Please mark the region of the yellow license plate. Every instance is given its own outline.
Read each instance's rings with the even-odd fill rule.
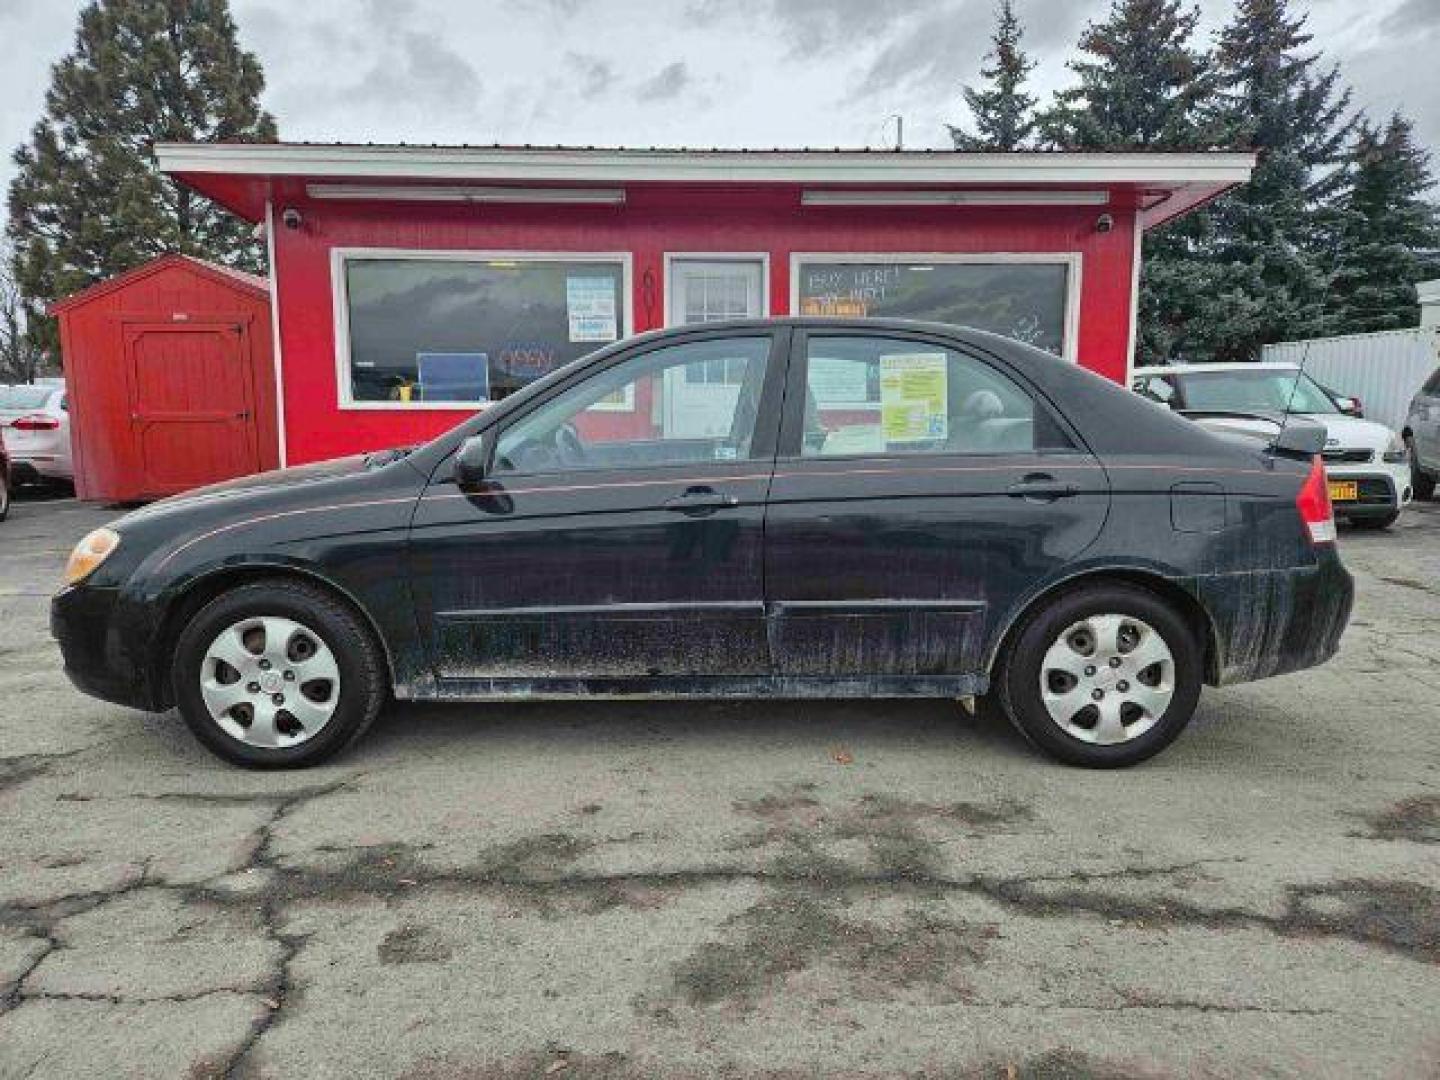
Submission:
[[[1358,501],[1358,483],[1353,481],[1330,481],[1328,484],[1329,496],[1332,502],[1353,501]]]

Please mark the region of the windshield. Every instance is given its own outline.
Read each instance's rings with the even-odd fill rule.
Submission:
[[[55,391],[55,387],[43,385],[14,385],[12,386],[0,386],[0,410],[6,411],[35,409],[42,408]]]
[[[1185,409],[1251,412],[1284,412],[1334,414],[1339,411],[1329,397],[1313,380],[1295,370],[1279,369],[1262,369],[1253,371],[1235,370],[1186,373],[1182,378]]]

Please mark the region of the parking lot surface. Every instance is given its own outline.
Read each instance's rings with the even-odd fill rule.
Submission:
[[[200,749],[176,717],[137,714],[82,697],[67,684],[46,626],[47,601],[71,543],[114,513],[66,501],[16,504],[0,543],[0,1076],[808,1077],[1418,1076],[1440,1068],[1440,504],[1416,507],[1389,533],[1341,532],[1342,551],[1358,582],[1358,610],[1339,657],[1319,670],[1204,694],[1196,723],[1167,753],[1137,769],[1110,773],[1067,770],[1033,753],[1005,723],[941,702],[588,703],[390,708],[367,738],[330,766],[299,773],[256,774],[223,766]]]

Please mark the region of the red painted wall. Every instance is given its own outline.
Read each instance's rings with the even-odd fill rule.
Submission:
[[[663,326],[665,307],[664,253],[770,252],[770,314],[789,314],[791,252],[920,252],[924,253],[1079,252],[1082,256],[1078,357],[1084,366],[1120,381],[1126,377],[1129,346],[1135,215],[1116,193],[1109,208],[1116,225],[1108,234],[1095,231],[1096,208],[801,207],[798,188],[734,189],[629,184],[624,206],[545,206],[307,201],[300,186],[276,191],[275,267],[283,374],[287,460],[296,464],[362,450],[423,441],[467,418],[470,410],[340,409],[336,376],[331,250],[337,247],[454,250],[628,251],[633,254],[634,333]],[[293,231],[279,226],[280,207],[300,209],[303,226]]]

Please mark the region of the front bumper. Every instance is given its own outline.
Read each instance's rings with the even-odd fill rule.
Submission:
[[[61,649],[65,673],[79,690],[100,700],[147,711],[161,711],[148,671],[148,660],[144,644],[150,640],[147,629],[128,616],[119,589],[90,586],[83,583],[64,588],[51,599],[50,632]]]
[[[1394,513],[1410,503],[1414,497],[1409,463],[1394,463],[1374,462],[1356,465],[1325,464],[1327,479],[1332,482],[1355,482],[1357,498],[1350,500],[1332,500],[1336,515],[1343,517],[1381,516]]]

